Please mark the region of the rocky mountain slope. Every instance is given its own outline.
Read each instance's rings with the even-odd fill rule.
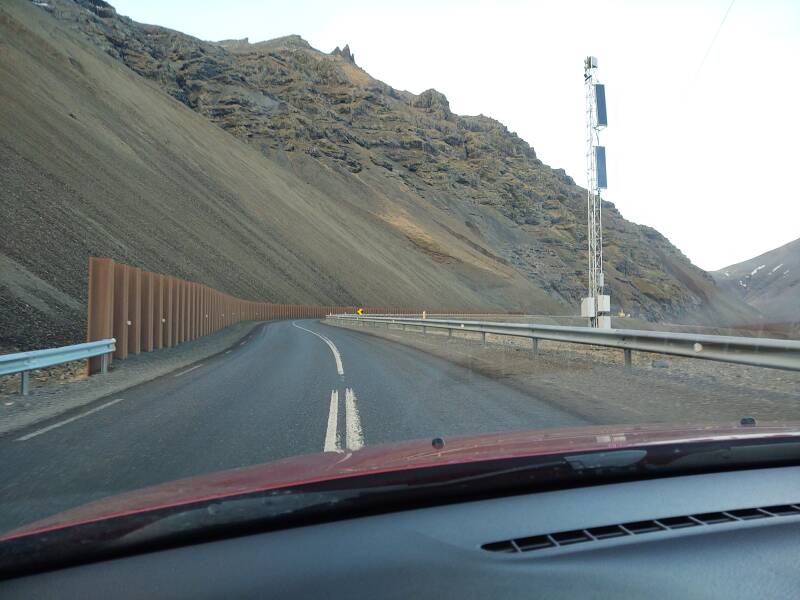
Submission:
[[[543,165],[529,145],[491,118],[453,115],[445,97],[433,89],[418,95],[392,89],[358,68],[348,47],[324,55],[295,36],[252,45],[245,40],[212,43],[122,17],[101,0],[11,0],[0,6],[0,205],[4,219],[0,223],[0,342],[21,347],[82,338],[87,256],[106,255],[151,270],[197,280],[242,297],[272,301],[517,310],[566,314],[575,312],[585,281],[585,193],[562,171]],[[629,223],[609,203],[605,208],[607,276],[614,309],[653,319],[724,319],[748,312],[746,306],[722,298],[710,276],[694,266],[656,230]]]
[[[763,316],[765,322],[783,322],[796,323],[800,322],[800,238],[785,245],[743,262],[729,266],[712,274],[721,288],[733,297],[740,299],[758,310]]]

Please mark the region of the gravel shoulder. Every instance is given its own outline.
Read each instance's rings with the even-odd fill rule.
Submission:
[[[478,334],[456,332],[451,339],[443,332],[419,333],[346,325],[351,329],[393,340],[502,380],[507,384],[596,424],[623,424],[673,422],[715,422],[737,420],[746,415],[765,421],[800,420],[800,373],[646,353],[633,352],[633,369],[629,372],[623,371],[623,353],[618,350],[545,341],[539,341],[539,357],[533,358],[530,339],[488,335],[486,348],[480,343]],[[326,320],[329,325],[341,326]]]
[[[113,361],[108,374],[86,377],[85,361],[79,361],[55,368],[32,373],[32,388],[28,397],[17,394],[19,375],[2,378],[0,392],[0,435],[5,434],[56,416],[164,375],[224,351],[244,339],[260,322],[242,322],[215,333],[172,348],[132,356],[123,361]]]

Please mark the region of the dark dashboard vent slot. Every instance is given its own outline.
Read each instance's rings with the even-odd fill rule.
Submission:
[[[800,503],[764,507],[737,509],[728,511],[712,512],[670,517],[558,532],[484,544],[482,548],[490,552],[513,553],[545,549],[608,539],[691,527],[704,526],[763,518],[800,515]]]
[[[654,520],[648,520],[644,521],[641,521],[622,524],[623,528],[632,534],[640,534],[658,531],[665,529],[664,527]]]

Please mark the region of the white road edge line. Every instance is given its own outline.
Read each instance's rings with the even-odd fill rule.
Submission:
[[[346,407],[346,445],[349,450],[358,450],[364,446],[363,435],[358,410],[356,404],[356,396],[351,388],[346,388],[345,397]]]
[[[26,441],[52,430],[67,424],[111,406],[123,400],[122,398],[119,398],[92,409],[83,413],[41,429],[16,439],[15,441]]]
[[[174,375],[174,377],[179,377],[190,372],[203,366],[203,364],[200,364]]]
[[[333,354],[336,364],[337,371],[339,375],[344,375],[341,356],[334,343],[328,338],[320,334],[299,325],[294,320],[292,323],[294,327],[301,329],[314,335],[323,340],[330,348]]]
[[[338,407],[338,390],[332,390],[331,393],[330,406],[324,445],[324,452],[342,452],[337,435]]]

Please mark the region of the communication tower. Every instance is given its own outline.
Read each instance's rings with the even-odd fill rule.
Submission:
[[[610,328],[610,296],[604,292],[601,189],[607,189],[606,159],[605,147],[599,144],[600,131],[607,126],[607,115],[604,85],[597,81],[597,57],[587,56],[584,63],[587,138],[586,145],[588,234],[589,254],[589,295],[581,300],[581,316],[588,318],[590,327]]]

